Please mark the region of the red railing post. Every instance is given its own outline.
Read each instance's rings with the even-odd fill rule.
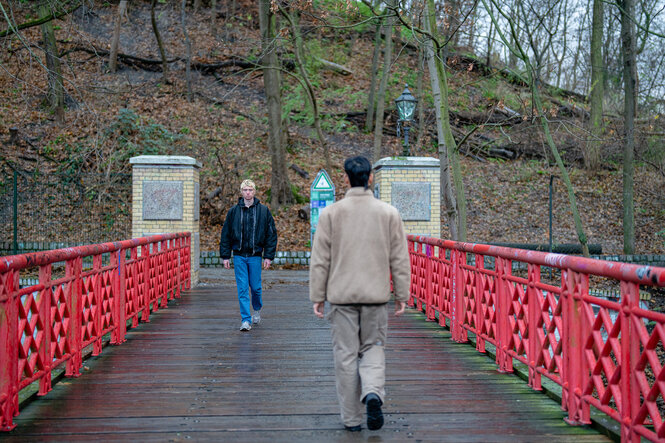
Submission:
[[[644,423],[635,421],[641,405],[640,396],[640,391],[637,381],[637,366],[640,356],[640,341],[638,333],[639,326],[632,323],[641,321],[640,317],[634,317],[634,309],[639,308],[639,285],[621,280],[621,303],[622,307],[621,316],[621,352],[622,356],[621,367],[621,393],[622,401],[620,413],[622,419],[621,428],[621,438],[622,442],[640,443],[641,439],[640,435],[635,431],[635,427]]]
[[[15,428],[13,417],[19,414],[18,379],[18,349],[19,345],[18,332],[18,304],[20,300],[16,293],[19,287],[18,283],[19,271],[10,270],[0,276],[0,397],[0,430],[9,431]]]
[[[462,343],[467,341],[466,331],[463,326],[464,318],[464,285],[462,267],[463,259],[462,255],[464,252],[454,249],[451,252],[451,262],[452,266],[451,275],[451,281],[452,285],[451,292],[451,308],[452,312],[451,319],[451,334],[454,341]]]
[[[482,328],[484,324],[483,305],[484,289],[483,280],[484,260],[484,256],[476,253],[475,258],[475,315],[476,337],[476,348],[480,353],[485,353],[485,341],[482,335]]]
[[[497,257],[495,263],[495,267],[497,272],[496,291],[496,310],[495,314],[496,318],[496,360],[499,372],[509,373],[513,371],[513,363],[512,358],[508,352],[508,348],[511,336],[510,324],[508,316],[510,304],[510,292],[508,288],[509,284],[507,277],[512,271],[512,261],[508,259]]]
[[[67,335],[67,341],[71,353],[71,357],[67,362],[65,375],[68,377],[80,377],[79,371],[82,365],[82,339],[81,334],[82,312],[82,281],[81,277],[82,265],[82,257],[76,257],[66,261],[66,276],[72,278],[69,284],[66,297],[70,314],[70,320],[69,329]]]
[[[153,244],[149,243],[141,246],[141,257],[145,259],[144,262],[143,291],[144,295],[143,300],[143,306],[138,307],[138,310],[141,310],[141,322],[149,322],[151,295],[150,297],[151,288],[153,283],[150,276],[152,258],[150,250]]]
[[[582,402],[583,384],[583,379],[586,375],[584,370],[583,339],[583,317],[582,313],[583,295],[588,293],[588,277],[569,269],[564,269],[562,273],[562,295],[565,315],[563,319],[564,329],[564,353],[563,392],[566,392],[566,396],[562,395],[562,402],[566,401],[564,405],[569,414],[564,420],[571,425],[590,424],[590,413],[588,404]]]
[[[100,332],[103,330],[101,317],[102,305],[102,291],[103,277],[101,269],[102,269],[102,254],[98,254],[93,257],[93,273],[88,278],[94,278],[93,291],[92,297],[88,296],[91,301],[92,318],[93,326],[93,330],[98,337],[93,341],[93,350],[92,355],[95,356],[99,355],[102,351],[102,338]]]
[[[46,395],[52,389],[51,366],[51,322],[51,306],[52,292],[51,283],[52,264],[39,266],[39,283],[44,286],[40,295],[39,306],[39,319],[37,327],[41,328],[41,334],[38,333],[37,342],[39,358],[42,363],[42,367],[35,369],[44,371],[44,376],[40,378],[38,396]]]
[[[126,293],[125,270],[125,259],[126,249],[121,249],[111,254],[111,264],[117,268],[113,275],[113,321],[114,327],[111,334],[111,344],[118,345],[125,341],[126,331]]]
[[[182,271],[181,267],[182,259],[182,250],[183,240],[180,236],[180,238],[176,239],[175,248],[175,252],[177,255],[176,271],[177,275],[177,279],[176,298],[181,298],[181,291],[182,287],[181,286],[183,282]]]
[[[432,246],[426,243],[425,248],[425,253],[426,257],[425,262],[425,284],[426,316],[427,321],[434,321],[436,318],[435,314],[434,301],[434,296],[432,280],[433,279],[432,270],[433,265],[432,258]]]
[[[146,278],[144,273],[141,277],[138,272],[141,268],[138,253],[139,247],[135,246],[131,248],[130,257],[132,270],[131,275],[133,280],[131,285],[132,289],[132,293],[131,295],[133,303],[133,309],[130,314],[132,317],[132,322],[131,327],[133,328],[138,326],[139,322],[140,300],[141,298],[142,286],[140,283]]]
[[[438,284],[439,304],[438,308],[439,310],[439,317],[438,322],[440,326],[445,327],[446,325],[446,317],[444,314],[445,310],[444,287],[444,268],[443,260],[445,257],[445,250],[440,244],[437,248],[438,251],[436,255],[437,261]]]
[[[191,289],[191,233],[186,236],[186,249],[185,253],[186,259],[187,279],[186,280],[186,289]],[[198,261],[198,256],[197,259]]]
[[[414,249],[415,245],[415,242],[409,239],[408,244],[408,251],[410,258],[411,277],[410,286],[410,296],[408,300],[407,304],[411,309],[416,305],[414,300],[417,295],[417,273],[415,272],[417,260]]]
[[[542,320],[540,314],[541,310],[538,290],[535,285],[540,282],[540,273],[541,269],[539,265],[528,264],[528,278],[527,295],[528,323],[527,327],[528,333],[527,360],[528,364],[528,384],[535,390],[541,390],[541,374],[536,370],[539,357],[539,353],[541,346]]]
[[[166,308],[168,304],[168,285],[167,280],[168,260],[168,256],[167,241],[163,239],[160,243],[160,249],[158,269],[158,278],[159,296],[161,300],[160,308]]]

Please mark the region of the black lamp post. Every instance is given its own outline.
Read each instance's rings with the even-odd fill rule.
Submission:
[[[413,119],[416,106],[417,100],[411,93],[408,88],[408,83],[403,92],[395,101],[395,103],[398,115],[397,128],[397,136],[400,137],[400,128],[403,127],[405,140],[404,143],[404,149],[403,153],[405,157],[409,155],[409,148],[408,135],[410,127],[410,123]]]

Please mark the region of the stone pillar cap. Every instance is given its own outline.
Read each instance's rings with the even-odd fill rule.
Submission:
[[[186,156],[166,156],[144,155],[130,158],[130,164],[135,165],[153,165],[176,166],[192,166],[196,168],[201,168],[202,164],[192,157]]]
[[[373,165],[373,169],[377,170],[383,168],[406,168],[404,167],[413,168],[440,168],[440,161],[438,158],[426,157],[386,157],[379,160]]]

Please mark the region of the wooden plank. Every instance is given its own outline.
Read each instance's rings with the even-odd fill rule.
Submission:
[[[312,316],[306,283],[287,278],[265,284],[263,322],[245,334],[237,330],[240,322],[234,285],[226,281],[214,286],[203,286],[191,291],[150,317],[151,322],[129,331],[126,344],[105,348],[102,354],[85,362],[86,369],[79,379],[67,379],[55,386],[52,392],[25,407],[16,419],[17,429],[1,437],[8,441],[128,441],[161,441],[342,442],[378,438],[382,441],[513,441],[536,440],[588,442],[608,441],[591,428],[567,426],[559,405],[529,387],[514,375],[497,373],[494,362],[467,345],[453,343],[448,332],[412,310],[400,318],[390,317],[387,353],[386,424],[380,431],[351,434],[341,429],[335,386],[329,324]]]

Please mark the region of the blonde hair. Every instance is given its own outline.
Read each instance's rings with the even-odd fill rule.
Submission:
[[[246,179],[241,184],[240,189],[242,192],[242,189],[246,187],[250,187],[256,190],[256,186],[254,182],[252,180]]]

